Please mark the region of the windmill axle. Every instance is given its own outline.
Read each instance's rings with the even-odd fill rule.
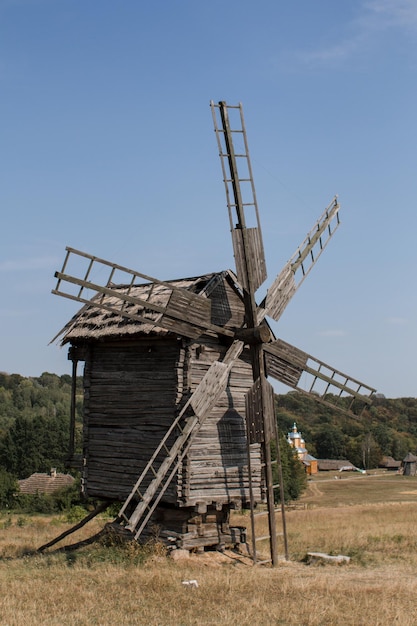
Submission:
[[[269,329],[266,325],[262,325],[254,328],[248,328],[238,329],[235,334],[236,338],[240,340],[249,345],[255,345],[269,342],[271,339],[271,333]]]

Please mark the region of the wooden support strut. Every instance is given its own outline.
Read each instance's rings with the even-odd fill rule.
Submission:
[[[59,542],[67,536],[73,533],[81,528],[100,513],[106,510],[110,506],[111,502],[103,502],[97,506],[95,510],[89,513],[85,518],[69,529],[65,531],[57,537],[49,542],[41,546],[37,550],[37,552],[42,553],[48,548],[54,545]]]

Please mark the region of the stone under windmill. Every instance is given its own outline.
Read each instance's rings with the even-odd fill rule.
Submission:
[[[266,279],[266,265],[242,107],[210,102],[224,178],[236,270],[165,282],[69,247],[53,293],[79,301],[85,305],[64,328],[62,344],[69,344],[75,382],[78,361],[84,361],[83,455],[74,454],[75,411],[72,410],[70,464],[81,468],[84,493],[91,497],[122,502],[116,522],[139,540],[156,527],[160,536],[177,547],[196,548],[245,542],[245,530],[230,526],[230,510],[239,506],[252,509],[252,534],[254,509],[266,499],[272,564],[277,562],[275,514],[270,445],[276,434],[273,389],[267,375],[343,411],[351,411],[352,405],[369,404],[374,390],[272,335],[266,317],[278,320],[300,284],[304,280],[339,225],[339,204],[335,197],[298,249],[275,279],[259,306],[254,295]],[[236,136],[243,148],[234,149]],[[309,389],[300,386],[301,376]],[[254,560],[257,552],[253,538]]]

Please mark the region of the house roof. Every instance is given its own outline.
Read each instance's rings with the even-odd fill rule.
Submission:
[[[169,281],[162,283],[146,283],[132,286],[124,285],[111,285],[112,290],[127,293],[131,296],[146,300],[151,297],[153,303],[162,306],[166,306],[172,293],[170,286],[181,288],[198,295],[203,295],[211,299],[211,309],[212,323],[221,326],[232,326],[241,325],[243,321],[243,307],[239,306],[242,310],[237,321],[236,316],[236,311],[231,311],[224,287],[225,280],[233,288],[238,300],[242,303],[242,297],[237,286],[237,280],[233,272],[227,270],[222,272],[212,273],[200,276]],[[137,335],[165,335],[169,332],[156,323],[162,318],[160,313],[154,311],[146,310],[142,305],[129,302],[125,304],[124,310],[130,314],[145,316],[149,322],[142,322],[108,310],[90,305],[83,306],[58,334],[56,338],[63,334],[62,344],[90,339],[98,339]],[[120,306],[120,301],[116,296],[99,294],[94,297],[96,301],[100,300],[100,304]],[[153,284],[151,296],[149,289]]]
[[[401,465],[401,461],[396,461],[393,457],[389,456],[384,456],[379,464],[379,467],[389,469],[395,469],[400,467]]]
[[[417,462],[417,456],[413,455],[410,451],[403,460],[404,463],[413,463]]]
[[[53,493],[59,490],[72,485],[75,481],[74,477],[68,474],[58,473],[53,472],[49,474],[45,473],[35,473],[23,480],[19,480],[20,493],[33,495],[37,493],[44,493],[48,494]]]
[[[321,470],[331,471],[332,470],[339,470],[342,468],[346,468],[355,469],[354,465],[350,461],[346,460],[321,459],[320,459],[318,459],[318,469]]]

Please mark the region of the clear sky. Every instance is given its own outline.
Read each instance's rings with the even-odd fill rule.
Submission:
[[[204,2],[196,0],[89,0],[0,0],[0,172],[1,230],[0,371],[38,377],[42,372],[71,373],[66,349],[48,343],[78,309],[77,303],[52,295],[54,271],[61,268],[66,244],[162,279],[180,278],[234,267],[220,164],[209,106],[210,99],[243,104],[268,264],[267,287],[306,235],[335,193],[340,196],[342,225],[273,330],[281,338],[384,393],[387,397],[416,396],[417,315],[416,267],[417,193],[417,0],[237,0]]]

